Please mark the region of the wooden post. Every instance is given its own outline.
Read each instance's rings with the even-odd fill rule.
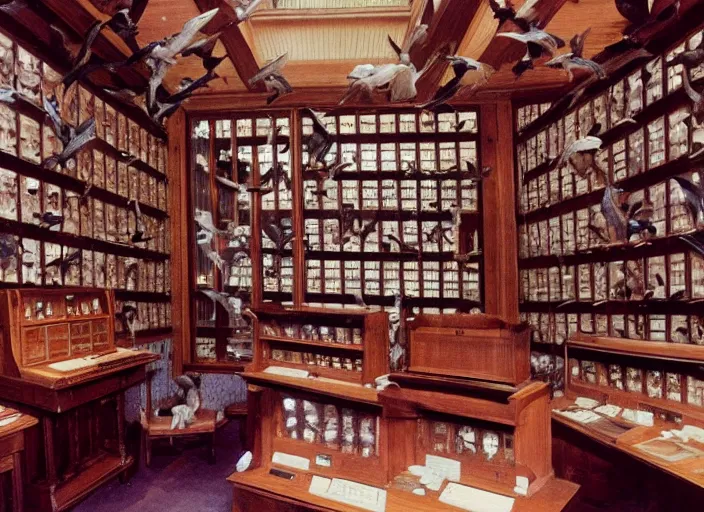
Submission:
[[[480,114],[481,156],[481,166],[491,166],[492,170],[491,176],[482,182],[483,235],[484,281],[483,281],[485,312],[498,316],[509,322],[517,322],[519,318],[518,307],[517,231],[516,222],[514,160],[513,155],[513,126],[512,106],[510,101],[501,101],[497,103],[481,105]]]
[[[173,375],[183,374],[183,363],[191,361],[191,327],[190,304],[191,272],[189,264],[189,246],[188,227],[190,223],[189,217],[188,184],[188,145],[187,141],[188,127],[186,115],[184,109],[180,109],[168,119],[167,128],[169,134],[168,143],[168,186],[171,228],[171,284],[173,343]]]
[[[295,306],[300,306],[305,302],[306,274],[304,239],[305,229],[303,211],[303,192],[304,186],[302,172],[301,143],[301,121],[300,110],[295,109],[291,111],[290,124],[290,148],[292,180],[292,188],[293,204],[292,221],[294,233],[294,238],[292,246],[293,250],[294,281],[293,286],[293,301]]]

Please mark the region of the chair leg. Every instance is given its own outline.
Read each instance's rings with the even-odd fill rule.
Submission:
[[[210,450],[209,459],[209,463],[211,464],[215,464],[216,462],[215,441],[215,432],[213,432],[209,437],[209,452]]]

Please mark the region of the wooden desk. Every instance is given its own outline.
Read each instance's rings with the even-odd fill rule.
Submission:
[[[134,461],[127,453],[125,439],[124,391],[144,380],[146,366],[160,357],[148,351],[132,351],[115,348],[114,295],[111,291],[81,288],[39,289],[24,288],[0,291],[0,397],[22,412],[39,418],[39,427],[28,432],[26,443],[27,479],[26,494],[27,510],[57,512],[71,508],[102,484],[117,476],[123,479]]]
[[[297,475],[290,481],[269,474],[267,468],[260,468],[255,470],[233,474],[227,479],[233,484],[237,498],[233,503],[233,512],[300,512],[306,511],[325,512],[358,512],[363,509],[332,501],[309,493],[308,489],[313,475],[289,469],[285,470]],[[578,485],[562,480],[552,479],[530,498],[517,497],[512,512],[557,512],[563,510],[570,502],[578,490]],[[429,493],[425,496],[416,496],[411,493],[394,489],[387,489],[386,512],[422,511],[427,512],[457,512],[462,509],[441,503],[437,499],[440,493]]]
[[[704,456],[698,457],[677,462],[670,462],[652,455],[633,446],[637,444],[658,437],[663,430],[678,429],[682,426],[670,422],[656,421],[654,427],[646,427],[633,424],[631,429],[621,435],[614,437],[590,425],[577,422],[553,411],[552,416],[553,420],[578,432],[604,445],[617,450],[652,467],[668,473],[680,479],[704,488]],[[561,399],[554,403],[555,408],[564,408],[573,401],[566,399]]]
[[[207,436],[209,439],[209,452],[211,464],[215,462],[215,446],[214,442],[216,430],[228,422],[226,417],[217,422],[217,412],[213,410],[203,409],[198,409],[195,420],[185,428],[172,430],[171,427],[172,417],[150,417],[147,421],[147,423],[142,425],[143,429],[145,456],[145,463],[148,468],[151,464],[151,454],[153,441],[160,439],[168,439],[172,442],[174,438],[196,436]]]
[[[24,509],[23,498],[23,484],[24,486],[22,454],[25,446],[25,430],[37,425],[38,421],[36,418],[25,414],[12,423],[0,428],[0,475],[8,472],[12,472],[12,508],[13,512],[22,512]],[[11,510],[6,507],[7,498],[3,494],[3,486],[0,484],[0,510]]]

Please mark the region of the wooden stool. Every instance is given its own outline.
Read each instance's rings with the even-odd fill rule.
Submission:
[[[151,387],[153,372],[149,372],[146,379],[146,410],[145,419],[142,423],[143,448],[145,455],[145,465],[150,468],[151,462],[152,441],[159,439],[168,439],[173,446],[174,438],[196,436],[208,436],[209,458],[211,463],[215,463],[215,431],[227,423],[227,416],[217,422],[217,412],[209,409],[200,409],[196,412],[194,421],[184,429],[171,429],[172,416],[154,417],[153,412],[151,394]]]
[[[228,420],[224,418],[217,422],[217,412],[209,409],[201,409],[197,411],[195,420],[184,429],[171,429],[172,417],[160,417],[148,416],[147,425],[142,424],[144,440],[145,460],[146,467],[150,467],[151,463],[151,459],[152,441],[159,439],[168,439],[173,445],[173,440],[180,437],[201,436],[206,436],[210,439],[208,440],[210,462],[215,464],[215,434],[217,429],[226,424]]]
[[[239,429],[239,433],[241,448],[244,449],[247,447],[247,414],[248,410],[246,401],[239,403],[235,403],[231,404],[224,409],[225,417],[231,420],[237,420],[240,422]]]
[[[23,496],[23,478],[22,455],[25,443],[24,431],[29,428],[37,425],[38,420],[31,416],[23,414],[20,418],[10,424],[0,428],[0,475],[8,472],[12,472],[12,512],[22,512],[24,509]],[[4,487],[0,481],[0,510],[10,510],[6,505],[7,501],[3,495]]]

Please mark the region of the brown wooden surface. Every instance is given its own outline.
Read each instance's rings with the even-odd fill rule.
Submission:
[[[265,503],[270,503],[277,508],[267,510],[297,511],[302,510],[348,512],[356,512],[361,509],[312,495],[308,491],[311,475],[296,470],[286,469],[297,476],[291,481],[270,475],[265,467],[243,473],[236,473],[227,478],[234,486],[233,512],[250,512],[255,510],[254,506],[261,506]],[[531,511],[550,512],[563,510],[578,490],[578,486],[563,480],[552,480],[537,494],[529,498],[517,498],[513,510],[515,512]],[[437,495],[421,497],[408,492],[387,489],[386,511],[411,511],[421,510],[426,511],[451,512],[459,509],[442,503],[437,500]],[[243,491],[250,494],[240,497]],[[261,497],[266,498],[262,501],[258,501]]]
[[[25,440],[24,431],[38,424],[38,420],[32,416],[24,414],[12,423],[6,426],[0,427],[0,478],[8,471],[12,472],[11,478],[12,490],[12,512],[22,512],[25,510],[24,505],[24,492],[23,465],[22,456],[25,446]],[[0,507],[3,511],[11,509],[5,507],[4,497],[2,492],[0,492]],[[5,412],[12,412],[7,408]]]
[[[504,101],[491,105],[483,105],[480,110],[481,158],[482,165],[491,167],[493,173],[487,178],[482,180],[483,238],[484,278],[485,282],[484,293],[485,313],[497,315],[508,322],[516,323],[518,319],[518,280],[517,257],[518,252],[515,198],[515,179],[513,167],[513,128],[512,105]]]
[[[183,364],[191,362],[190,276],[188,230],[189,219],[188,210],[188,194],[189,188],[187,168],[188,164],[188,125],[184,109],[180,109],[169,118],[167,128],[170,134],[168,148],[169,162],[169,184],[168,188],[169,200],[172,210],[171,224],[172,250],[171,255],[172,291],[171,295],[172,305],[173,343],[172,370],[175,375],[183,374]]]

